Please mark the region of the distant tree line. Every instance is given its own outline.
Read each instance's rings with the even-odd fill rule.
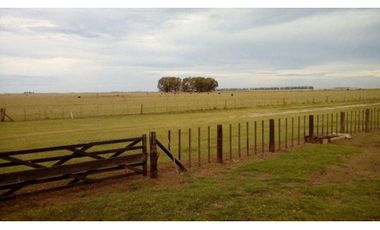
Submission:
[[[164,92],[176,92],[180,91],[187,92],[208,92],[213,91],[218,87],[218,83],[214,78],[208,77],[189,77],[182,79],[178,77],[162,77],[158,82],[158,86],[159,91]]]
[[[219,89],[219,91],[239,91],[243,90],[247,91],[260,90],[286,90],[303,89],[307,89],[312,90],[315,88],[312,86],[290,86],[286,87],[266,87],[248,88],[227,88]]]

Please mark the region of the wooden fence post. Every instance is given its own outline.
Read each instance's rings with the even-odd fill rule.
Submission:
[[[345,118],[345,112],[340,112],[340,131],[341,133],[345,133],[345,122],[346,124],[345,120],[346,116]]]
[[[314,115],[309,115],[309,134],[308,132],[309,136],[309,141],[314,135]]]
[[[369,114],[370,116],[369,111],[370,113],[369,109],[366,109],[365,112],[365,132],[369,132]]]
[[[140,114],[143,114],[143,104],[141,104],[140,107]]]
[[[285,118],[285,149],[289,148],[288,147],[288,137],[287,139],[288,135],[288,118]]]
[[[275,152],[275,128],[274,119],[270,119],[269,122],[269,151],[271,152]]]
[[[156,132],[150,132],[150,177],[153,178],[157,178],[158,174],[157,169],[157,164],[158,158],[156,142]]]
[[[222,125],[217,125],[217,162],[219,163],[223,163],[223,130]]]
[[[147,139],[146,134],[143,134],[142,137],[142,151],[144,159],[143,166],[143,175],[146,176],[147,174],[147,162],[148,158],[147,151]]]
[[[304,115],[303,120],[303,133],[304,143],[306,143],[305,136],[306,138],[306,115]]]
[[[3,122],[5,121],[5,108],[0,108],[0,121]]]

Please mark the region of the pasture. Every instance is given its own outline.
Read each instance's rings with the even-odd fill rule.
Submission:
[[[72,189],[73,202],[62,199],[62,205],[46,208],[39,206],[35,215],[25,206],[16,203],[20,209],[11,211],[6,215],[4,209],[0,209],[0,219],[78,219],[70,214],[70,210],[79,209],[84,213],[93,208],[105,208],[107,213],[84,214],[81,219],[105,219],[136,220],[159,219],[178,220],[207,219],[262,219],[377,219],[379,211],[371,204],[378,202],[377,186],[378,182],[377,172],[371,171],[370,161],[378,162],[378,158],[371,153],[368,160],[363,167],[371,172],[370,180],[341,186],[319,185],[309,191],[307,187],[317,173],[325,167],[334,167],[347,160],[350,154],[361,158],[361,153],[378,151],[374,141],[378,138],[379,120],[380,90],[367,90],[327,91],[297,91],[227,92],[204,94],[183,94],[133,93],[115,96],[107,95],[105,103],[117,105],[123,97],[134,97],[136,109],[141,102],[136,97],[144,98],[144,112],[131,114],[91,114],[91,110],[84,110],[89,102],[98,103],[96,94],[66,94],[1,95],[2,106],[6,107],[9,115],[13,116],[8,108],[28,105],[38,108],[49,108],[51,102],[58,108],[74,108],[76,99],[81,103],[82,112],[87,111],[88,115],[69,117],[22,119],[22,116],[14,122],[0,122],[0,152],[135,137],[155,131],[159,140],[165,145],[170,147],[176,157],[182,154],[181,160],[190,171],[180,176],[175,174],[175,170],[167,157],[162,154],[159,159],[159,179],[152,181],[147,178],[133,178],[122,183],[105,182],[108,186],[98,188],[94,184],[95,194],[91,194],[88,189]],[[352,144],[344,140],[337,145],[304,145],[303,137],[307,135],[308,115],[313,114],[315,118],[314,124],[317,134],[328,134],[341,129],[339,112],[344,111],[346,116],[345,129],[359,139]],[[153,101],[169,103],[171,97],[172,105],[187,100],[187,105],[177,111],[145,111],[146,106]],[[335,205],[358,195],[368,203],[357,205],[366,214],[353,217],[355,213],[345,212],[347,204]],[[226,165],[216,165],[216,126],[219,124],[223,125],[223,152]],[[269,119],[275,119],[275,137],[276,153],[268,153],[269,133]],[[313,200],[321,199],[321,194],[330,194],[332,189],[338,189],[343,197],[332,201],[324,200],[319,203],[311,204],[307,202],[309,198]],[[225,107],[227,97],[246,98],[248,104],[234,107]],[[365,114],[365,109],[371,109],[369,118],[372,134],[363,134]],[[125,203],[131,202],[141,193],[155,194],[151,198],[146,197],[125,207],[118,206],[117,201]],[[338,214],[331,216],[311,212],[316,208],[320,209],[325,207],[332,208]],[[273,100],[270,104],[251,103],[257,95],[265,95]],[[153,205],[152,210],[156,210],[156,214],[141,212],[146,204]],[[198,106],[212,102],[221,106],[204,108]],[[161,205],[154,204],[153,197],[164,201]],[[173,212],[163,213],[163,206],[172,208]],[[276,209],[287,210],[283,215],[277,215]],[[248,202],[255,195],[264,195],[259,199]],[[111,210],[128,210],[117,215]],[[369,194],[361,194],[363,188],[368,188]],[[231,189],[239,184],[244,184],[243,188]],[[51,201],[60,200],[52,193]],[[284,169],[289,173],[288,177],[283,178]],[[220,205],[230,207],[220,211]],[[284,194],[295,196],[289,200]],[[27,195],[24,201],[31,202]],[[45,216],[50,212],[54,214],[50,217]],[[272,191],[283,191],[282,195]],[[223,197],[226,201],[220,201],[218,197]],[[292,164],[294,169],[286,168]],[[190,166],[190,158],[193,162]]]
[[[259,91],[243,91],[200,93],[180,93],[176,94],[168,93],[80,93],[54,94],[55,93],[44,94],[6,94],[0,95],[0,107],[7,109],[7,113],[15,120],[19,121],[60,119],[81,118],[105,116],[145,114],[170,113],[178,113],[194,111],[213,110],[259,108],[265,107],[269,108],[294,106],[332,104],[350,103],[378,101],[380,98],[380,89],[359,89],[355,90],[285,90],[271,91],[267,90]]]

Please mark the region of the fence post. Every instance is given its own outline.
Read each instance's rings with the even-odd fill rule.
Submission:
[[[309,115],[309,141],[314,135],[314,117],[313,115]]]
[[[143,114],[143,104],[141,104],[140,109],[140,114]]]
[[[223,130],[222,125],[217,125],[217,162],[219,163],[223,163]]]
[[[369,109],[366,109],[365,112],[365,132],[369,132],[369,114],[370,116],[369,111],[370,113]]]
[[[146,134],[143,134],[142,137],[142,152],[144,157],[143,168],[143,175],[146,176],[147,174],[147,157],[148,159],[147,152],[147,146],[146,139],[147,141]]]
[[[157,171],[157,162],[158,158],[156,142],[156,132],[150,132],[150,177],[153,178],[157,178],[158,174]]]
[[[0,121],[3,122],[5,121],[5,108],[0,108]]]
[[[270,119],[269,122],[269,150],[271,152],[275,152],[275,130],[274,119]]]
[[[340,131],[341,133],[345,133],[345,122],[346,124],[345,120],[346,116],[345,118],[345,112],[340,112]]]

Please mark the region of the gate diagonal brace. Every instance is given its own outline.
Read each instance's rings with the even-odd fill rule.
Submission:
[[[72,154],[58,161],[54,164],[52,165],[55,166],[61,165],[75,157],[76,152],[78,151],[77,149],[73,150],[71,149],[67,149],[70,151],[72,151]],[[86,145],[88,146],[84,146],[78,150],[82,151],[85,151],[92,147],[92,145]]]

